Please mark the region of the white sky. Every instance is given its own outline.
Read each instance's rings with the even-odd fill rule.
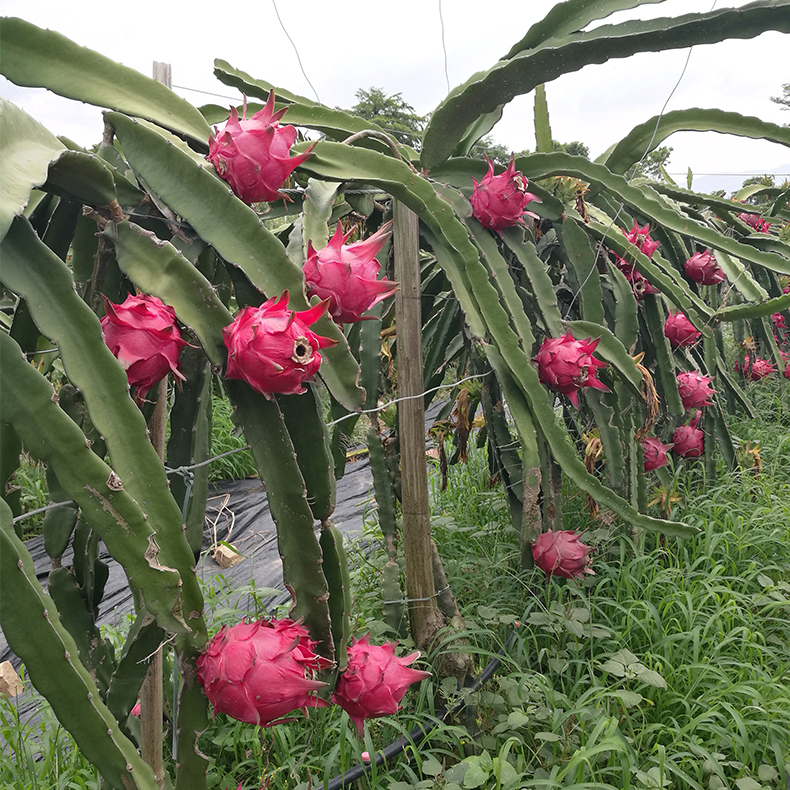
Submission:
[[[226,99],[174,88],[195,105],[211,102],[225,104],[240,97],[212,76],[215,56],[252,75],[306,96],[314,97],[276,15],[273,1],[192,4],[187,12],[181,3],[140,1],[135,4],[82,5],[79,13],[61,0],[0,0],[0,12],[58,31],[77,42],[149,75],[154,60],[172,63],[173,85],[222,94]],[[389,93],[399,92],[421,114],[431,111],[447,93],[438,0],[400,0],[390,3],[345,5],[318,0],[276,1],[282,21],[298,49],[305,70],[323,103],[332,106],[351,107],[356,89],[375,86]],[[636,126],[659,113],[683,70],[688,50],[676,50],[664,53],[647,53],[588,67],[546,85],[554,139],[582,141],[589,145],[593,158]],[[786,34],[766,33],[757,38],[697,47],[692,51],[689,66],[666,110],[702,107],[735,111],[779,124],[790,123],[790,113],[769,100],[790,80],[790,43]],[[445,0],[441,3],[450,85],[454,87],[475,72],[489,68],[555,3],[549,0]],[[673,135],[667,143],[674,148],[669,171],[684,173],[689,166],[696,173],[790,171],[790,151],[782,145],[715,134],[690,132]],[[21,89],[0,77],[0,95],[17,104],[57,134],[63,134],[86,146],[101,137],[100,110],[36,89]],[[493,131],[495,139],[513,149],[534,148],[531,95],[514,99]],[[667,0],[616,14],[607,21],[677,15],[710,10],[713,0]],[[716,8],[743,5],[745,0],[717,0]]]

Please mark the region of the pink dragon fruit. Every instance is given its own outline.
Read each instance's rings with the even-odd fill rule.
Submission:
[[[317,372],[322,360],[319,350],[336,344],[335,340],[317,335],[308,328],[327,311],[328,299],[305,311],[295,312],[287,308],[289,295],[286,290],[279,298],[273,297],[259,307],[247,306],[240,311],[232,323],[223,329],[223,338],[229,353],[226,374],[227,378],[245,380],[253,389],[269,397],[272,393],[299,394],[305,391],[303,383]]]
[[[687,260],[685,264],[685,274],[693,281],[703,285],[713,285],[725,280],[725,274],[718,265],[713,254],[707,250],[701,253],[696,253]]]
[[[757,232],[768,233],[770,229],[770,221],[765,220],[756,214],[742,212],[738,214],[737,217],[743,221]]]
[[[784,370],[784,377],[789,380],[790,380],[790,363],[787,363]]]
[[[592,355],[601,339],[576,340],[569,329],[567,334],[557,338],[548,338],[544,340],[535,358],[538,365],[539,380],[554,391],[566,395],[575,407],[579,407],[578,390],[585,387],[589,387],[606,392],[611,391],[596,376],[597,369],[608,367],[606,363],[595,359]]]
[[[521,172],[515,170],[514,156],[513,155],[506,170],[498,175],[494,175],[494,163],[486,157],[488,164],[488,171],[479,183],[472,177],[474,186],[470,200],[475,218],[485,227],[495,231],[499,231],[523,222],[524,213],[536,219],[540,219],[535,214],[526,210],[526,206],[531,202],[541,202],[537,196],[526,191],[528,181]]]
[[[778,312],[770,315],[773,323],[774,331],[787,328],[784,316]]]
[[[420,656],[419,651],[402,658],[395,656],[395,643],[389,643],[379,646],[369,644],[369,635],[354,642],[348,649],[348,668],[339,676],[331,700],[347,712],[362,736],[364,729],[364,720],[396,713],[408,686],[429,677],[431,672],[412,669],[408,667]]]
[[[290,149],[296,139],[297,131],[293,126],[279,126],[279,121],[287,111],[287,107],[274,113],[274,90],[272,90],[263,109],[253,115],[251,119],[246,119],[246,96],[241,121],[235,107],[230,108],[230,117],[223,130],[210,136],[208,160],[213,163],[220,177],[227,181],[236,195],[246,203],[277,200],[288,197],[279,191],[292,171],[311,155],[313,144],[302,154],[290,158]]]
[[[660,242],[652,240],[649,234],[649,225],[645,224],[641,229],[637,222],[634,218],[630,232],[623,228],[622,232],[630,242],[638,246],[641,252],[651,259],[653,254],[660,245]]]
[[[714,378],[702,374],[696,371],[677,373],[677,380],[679,391],[684,408],[687,409],[698,408],[713,404],[709,399],[716,391],[710,388],[710,383]]]
[[[594,549],[580,541],[582,535],[574,530],[565,530],[555,531],[550,530],[538,536],[531,544],[534,563],[549,576],[554,575],[567,579],[583,577],[585,573],[595,574],[589,567],[590,555]]]
[[[748,376],[750,380],[755,381],[765,378],[778,371],[776,368],[769,360],[756,357],[748,372]]]
[[[670,312],[664,326],[664,334],[668,339],[672,348],[676,348],[690,346],[695,344],[701,335],[701,332],[697,330],[689,320],[682,312],[678,311],[677,313]]]
[[[209,642],[204,653],[197,658],[198,679],[214,709],[214,715],[224,713],[242,722],[267,727],[281,722],[289,712],[310,707],[325,707],[327,703],[312,693],[328,684],[313,679],[313,673],[330,666],[331,662],[313,652],[316,643],[310,640],[307,629],[289,619],[272,619],[223,627]]]
[[[646,294],[656,294],[661,292],[655,287],[630,263],[616,253],[610,250],[610,254],[614,257],[614,262],[617,267],[625,276],[630,285],[637,300],[641,300]]]
[[[651,471],[664,466],[669,463],[667,452],[672,448],[672,444],[663,444],[658,437],[647,437],[641,443],[643,454],[643,467],[645,472]]]
[[[704,450],[704,435],[702,430],[697,427],[700,417],[699,412],[692,421],[687,425],[679,426],[674,432],[672,437],[673,447],[673,452],[678,455],[685,458],[696,458],[701,456]]]
[[[163,379],[171,371],[178,380],[184,381],[184,377],[179,370],[179,361],[182,348],[187,345],[176,323],[175,311],[156,297],[146,295],[134,296],[130,295],[118,306],[104,297],[105,315],[101,320],[102,333],[106,344],[125,370],[130,387],[136,387],[135,398],[139,403],[156,383]]]
[[[387,223],[368,239],[350,244],[345,244],[351,233],[344,235],[339,221],[335,233],[326,246],[317,252],[309,242],[307,257],[303,270],[309,295],[329,300],[329,313],[338,324],[363,321],[362,314],[379,302],[394,293],[398,286],[396,282],[377,278],[381,266],[375,257],[389,238],[391,222]]]

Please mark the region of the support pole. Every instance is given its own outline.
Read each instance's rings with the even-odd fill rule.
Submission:
[[[401,472],[403,528],[403,546],[406,565],[406,579],[412,637],[419,648],[427,651],[444,622],[436,600],[432,561],[425,439],[421,322],[421,289],[419,259],[418,216],[404,205],[395,200],[393,240],[396,277],[401,284],[396,296],[397,359],[398,396],[402,399],[398,405]]]

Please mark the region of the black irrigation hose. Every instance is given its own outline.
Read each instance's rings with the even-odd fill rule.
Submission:
[[[324,790],[341,790],[371,771],[373,764],[378,767],[389,761],[405,750],[408,745],[412,744],[416,745],[427,739],[434,729],[443,723],[448,716],[457,712],[466,706],[469,696],[475,692],[494,675],[501,665],[500,659],[495,657],[486,666],[482,672],[473,682],[464,695],[459,698],[451,708],[438,711],[435,719],[427,721],[422,725],[415,728],[401,738],[375,753],[372,760],[358,764],[330,780]],[[518,624],[509,635],[504,645],[498,652],[498,656],[505,656],[517,632]]]

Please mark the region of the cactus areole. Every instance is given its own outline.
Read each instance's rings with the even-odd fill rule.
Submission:
[[[182,348],[188,344],[182,338],[173,308],[164,304],[159,298],[145,295],[135,296],[130,295],[119,306],[104,297],[105,315],[101,320],[102,333],[107,346],[125,369],[130,387],[136,387],[135,397],[138,401],[145,397],[152,387],[172,371],[178,380],[185,380],[179,369],[179,361]]]
[[[375,257],[390,237],[391,222],[387,222],[374,234],[367,239],[347,245],[345,243],[352,232],[344,235],[339,221],[335,233],[325,247],[317,252],[309,241],[306,261],[303,267],[308,295],[330,300],[328,312],[337,323],[352,323],[364,320],[363,313],[369,310],[376,304],[394,293],[398,286],[396,282],[377,278],[381,267]]]
[[[589,567],[590,555],[594,549],[580,541],[582,534],[572,530],[563,530],[557,531],[550,530],[538,536],[531,544],[534,563],[549,576],[554,575],[564,578],[582,578],[585,573],[595,574]]]
[[[537,363],[540,381],[550,387],[554,391],[566,395],[575,407],[579,408],[578,389],[589,387],[606,392],[611,390],[596,377],[596,369],[608,367],[606,363],[596,359],[592,355],[599,343],[599,339],[576,340],[569,329],[566,335],[556,338],[548,338],[544,340],[535,358]]]
[[[245,380],[253,389],[267,396],[274,394],[300,394],[306,391],[302,384],[317,373],[322,360],[319,350],[336,344],[335,340],[314,334],[309,327],[327,311],[328,301],[324,301],[306,311],[296,312],[287,308],[289,295],[286,290],[279,298],[273,297],[259,307],[248,306],[242,309],[231,324],[223,328],[223,338],[228,351],[226,378]]]
[[[274,91],[272,90],[263,109],[246,120],[246,96],[241,121],[235,107],[230,107],[230,116],[223,130],[210,135],[208,161],[212,162],[221,178],[228,182],[235,194],[246,203],[287,199],[286,195],[279,191],[293,170],[311,155],[313,145],[300,155],[290,157],[290,149],[298,135],[294,126],[279,126],[279,121],[287,111],[287,107],[274,113]]]
[[[479,183],[472,177],[474,186],[470,201],[474,216],[485,227],[495,231],[499,231],[523,222],[524,213],[538,220],[538,215],[525,210],[530,201],[541,202],[537,196],[526,191],[528,180],[521,172],[515,170],[514,156],[511,156],[510,164],[502,174],[494,175],[494,163],[487,157],[488,171]]]
[[[408,666],[420,656],[419,651],[402,658],[395,656],[395,643],[386,643],[380,646],[369,644],[369,635],[359,639],[348,648],[348,668],[339,677],[331,700],[345,710],[362,734],[365,719],[394,714],[409,685],[429,677],[431,672],[412,669]]]
[[[198,679],[214,709],[214,715],[224,713],[240,721],[265,727],[280,723],[289,712],[310,707],[324,707],[328,704],[313,693],[327,684],[313,678],[313,673],[332,665],[329,661],[313,652],[314,642],[309,639],[307,629],[289,619],[272,619],[223,627],[208,644],[204,653],[197,658]]]

